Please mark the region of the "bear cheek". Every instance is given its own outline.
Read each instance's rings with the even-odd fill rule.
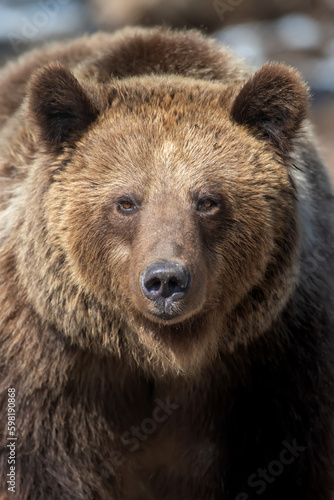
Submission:
[[[239,303],[252,287],[258,283],[264,276],[269,259],[274,247],[273,235],[268,214],[264,208],[262,213],[258,210],[254,215],[247,206],[241,208],[241,215],[237,215],[241,206],[233,206],[223,224],[212,225],[212,227],[203,227],[203,236],[208,242],[207,247],[210,251],[210,275],[212,279],[208,289],[216,292],[211,294],[220,314],[226,315]],[[217,238],[212,238],[212,233]]]
[[[109,224],[102,210],[97,206],[90,206],[80,197],[80,193],[73,193],[73,201],[67,196],[61,204],[62,209],[57,221],[54,221],[54,225],[58,224],[59,242],[67,257],[66,264],[69,268],[74,283],[84,292],[92,293],[104,301],[110,299],[110,294],[115,294],[116,283],[110,266],[112,245],[116,246],[112,241],[112,236]]]

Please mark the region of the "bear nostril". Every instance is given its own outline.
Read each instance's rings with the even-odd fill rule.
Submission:
[[[186,286],[182,286],[182,285],[176,278],[172,278],[168,281],[167,286],[168,284],[168,288],[172,293],[183,292],[185,287]]]
[[[147,290],[152,291],[157,291],[159,290],[161,286],[161,282],[160,279],[156,278],[153,278],[149,280],[145,283]]]
[[[150,301],[156,301],[169,298],[172,301],[182,300],[188,293],[190,285],[190,274],[181,264],[165,261],[160,261],[149,265],[141,276],[141,287],[144,294]]]

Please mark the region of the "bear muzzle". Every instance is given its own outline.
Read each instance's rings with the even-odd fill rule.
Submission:
[[[142,292],[147,299],[154,303],[154,307],[151,311],[152,315],[164,320],[169,320],[174,318],[179,315],[179,308],[175,307],[175,303],[184,299],[187,295],[189,291],[191,282],[191,275],[181,264],[164,260],[150,264],[141,275],[140,280],[140,284]]]

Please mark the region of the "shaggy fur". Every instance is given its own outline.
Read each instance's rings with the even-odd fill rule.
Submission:
[[[261,495],[262,500],[331,500],[334,491],[333,478],[333,305],[333,200],[308,120],[308,90],[296,70],[277,64],[268,64],[255,73],[228,51],[195,32],[173,32],[163,29],[126,29],[114,35],[100,34],[37,50],[6,66],[0,75],[1,146],[0,181],[0,446],[1,500],[14,498],[8,490],[7,403],[9,386],[16,390],[16,498],[23,500],[213,500],[247,500]],[[172,305],[170,319],[159,319],[156,304],[145,297],[140,286],[142,273],[152,262],[173,261],[186,268],[192,278],[188,295]]]

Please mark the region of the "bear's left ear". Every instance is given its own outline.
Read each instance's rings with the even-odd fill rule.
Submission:
[[[234,121],[249,128],[253,132],[263,138],[269,139],[273,145],[285,154],[290,151],[292,140],[299,128],[303,119],[307,117],[309,95],[308,88],[302,80],[297,71],[284,65],[275,63],[267,63],[261,69],[257,71],[251,79],[246,82],[237,96],[232,106],[231,114]]]
[[[87,94],[78,81],[70,71],[58,63],[53,63],[35,72],[29,83],[28,88],[27,119],[38,129],[40,138],[43,142],[50,146],[57,147],[61,145],[66,141],[75,139],[79,137],[97,117],[98,111]]]

